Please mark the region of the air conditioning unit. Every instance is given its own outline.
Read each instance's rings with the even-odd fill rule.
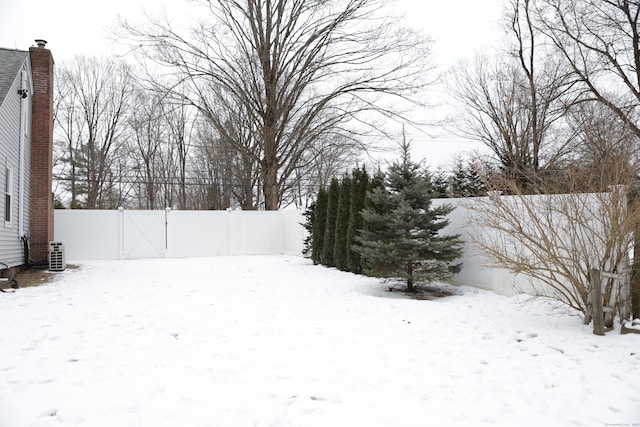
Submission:
[[[66,268],[66,263],[64,251],[64,246],[62,242],[49,242],[49,271],[64,271]]]

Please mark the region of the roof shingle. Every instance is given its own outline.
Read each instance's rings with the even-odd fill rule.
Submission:
[[[3,103],[8,91],[20,69],[28,57],[29,53],[27,51],[23,51],[12,49],[0,48],[0,105]]]

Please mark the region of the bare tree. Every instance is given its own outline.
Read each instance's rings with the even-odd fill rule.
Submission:
[[[70,169],[64,178],[70,180],[72,205],[78,205],[80,193],[84,198],[84,208],[97,208],[102,207],[104,193],[109,187],[107,183],[116,149],[123,141],[122,134],[125,129],[126,119],[133,81],[129,66],[123,62],[90,57],[78,56],[68,64],[63,64],[58,71],[60,86],[65,92],[58,91],[59,100],[56,104],[58,111],[56,115],[56,131],[67,144],[66,153]]]
[[[540,0],[537,10],[540,28],[550,39],[565,62],[572,70],[574,79],[581,85],[584,100],[596,100],[610,109],[628,129],[640,138],[640,2],[631,0]],[[634,316],[640,316],[640,254],[636,253],[632,306]],[[637,239],[640,243],[640,230]]]
[[[248,154],[244,151],[239,152],[233,149],[227,141],[223,141],[217,133],[204,120],[199,126],[196,138],[198,142],[194,156],[196,160],[194,167],[198,182],[196,199],[199,207],[207,209],[224,209],[234,207],[240,207],[245,210],[255,209],[257,205],[259,196],[254,191],[257,187],[256,181],[260,179],[253,156]]]
[[[558,66],[558,62],[544,47],[542,36],[533,25],[532,0],[510,0],[505,13],[508,39],[511,47],[507,55],[494,58],[479,55],[473,65],[463,64],[454,71],[452,89],[453,95],[465,109],[465,113],[458,126],[466,136],[482,141],[494,154],[504,173],[518,182],[521,188],[529,187],[530,192],[542,168],[553,168],[567,152],[567,145],[553,129],[565,114],[565,96],[570,88],[563,68]]]
[[[166,139],[168,133],[165,116],[166,110],[160,97],[140,89],[136,93],[136,108],[132,111],[129,123],[131,130],[131,138],[134,142],[131,148],[131,153],[133,157],[133,170],[137,172],[136,178],[144,188],[145,203],[143,206],[147,209],[156,209],[158,177],[158,166],[162,152],[162,146]],[[143,194],[138,194],[139,201]]]
[[[223,167],[226,172],[227,185],[235,200],[243,210],[253,210],[258,209],[262,202],[263,175],[261,171],[261,164],[263,156],[263,146],[257,137],[259,133],[250,113],[242,103],[235,102],[233,98],[225,97],[222,93],[218,93],[218,99],[226,101],[218,106],[218,118],[223,120],[223,123],[213,124],[213,128],[217,130],[223,125],[224,131],[219,133],[216,141],[218,154],[222,156],[227,166]]]
[[[621,176],[638,176],[640,147],[637,142],[637,138],[629,127],[605,105],[596,101],[579,103],[572,107],[567,116],[567,123],[572,132],[575,142],[571,164],[566,166],[572,169],[585,171],[584,178],[585,190],[606,191],[610,186],[621,184],[617,181]]]
[[[589,298],[589,288],[592,268],[620,274],[628,265],[629,257],[633,244],[633,232],[640,215],[638,208],[629,204],[634,176],[629,173],[625,164],[610,164],[611,174],[617,173],[615,181],[621,185],[612,186],[606,191],[598,191],[602,183],[596,182],[592,192],[585,193],[575,192],[559,194],[555,179],[544,182],[546,192],[538,195],[525,195],[514,183],[499,176],[493,176],[486,182],[490,189],[489,196],[484,198],[467,199],[464,206],[471,211],[469,230],[474,243],[484,257],[489,267],[504,269],[531,279],[529,289],[520,289],[531,294],[553,298],[586,315]],[[571,175],[565,173],[562,185],[585,190],[585,182],[594,182],[587,170],[583,169]],[[607,280],[604,293],[606,301],[615,300],[619,289],[613,280]],[[505,196],[495,189],[509,187],[511,195]]]
[[[124,31],[136,46],[142,46],[146,56],[174,71],[177,78],[191,85],[191,91],[175,94],[187,99],[208,118],[222,138],[231,141],[224,115],[220,115],[216,106],[226,102],[240,106],[252,124],[248,129],[260,147],[260,169],[266,209],[272,210],[280,207],[284,184],[295,172],[308,148],[324,135],[334,133],[351,134],[353,122],[363,124],[372,112],[395,116],[397,112],[385,107],[384,97],[396,97],[406,101],[427,84],[428,70],[428,39],[397,26],[398,20],[381,11],[385,2],[378,0],[252,0],[243,1],[210,0],[202,2],[208,7],[209,19],[202,22],[187,38],[175,30],[167,18],[152,20],[149,29],[123,22]]]
[[[361,146],[348,139],[335,135],[333,139],[318,139],[313,146],[309,147],[301,161],[303,166],[297,170],[287,184],[291,196],[283,199],[292,201],[298,209],[304,209],[308,207],[310,202],[315,200],[320,188],[328,188],[332,178],[345,175],[357,162],[358,156],[361,152]]]
[[[610,108],[633,132],[636,136],[640,137],[640,21],[640,2],[627,0],[540,0],[537,12],[539,21],[538,26],[551,40],[564,61],[572,70],[574,79],[582,85],[584,100],[595,99]]]
[[[194,127],[193,125],[196,119],[189,106],[181,103],[181,104],[171,106],[166,115],[166,119],[168,127],[168,143],[174,147],[176,158],[176,163],[175,168],[176,174],[175,179],[177,187],[175,190],[177,192],[178,204],[178,208],[182,209],[186,209],[188,205],[187,194],[187,180],[189,153],[191,146],[191,139]]]
[[[61,186],[70,196],[69,207],[73,209],[80,207],[79,198],[83,185],[80,181],[79,174],[80,165],[77,157],[82,149],[84,138],[84,121],[78,120],[79,108],[75,88],[76,84],[69,70],[60,66],[55,75],[56,81],[54,87],[55,92],[54,115],[55,130],[54,155],[54,172],[57,180],[62,182]]]

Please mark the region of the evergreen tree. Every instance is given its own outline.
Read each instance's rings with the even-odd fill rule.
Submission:
[[[326,219],[324,234],[323,252],[322,259],[322,264],[331,267],[335,267],[334,251],[335,241],[335,228],[337,217],[337,211],[339,199],[340,185],[339,181],[334,177],[329,185]]]
[[[432,198],[443,198],[450,197],[450,191],[449,184],[450,178],[446,172],[439,166],[434,173],[431,178],[432,186]]]
[[[444,217],[454,209],[449,204],[433,208],[431,204],[431,185],[430,178],[419,170],[419,166],[410,160],[409,151],[410,145],[405,141],[402,145],[402,159],[390,167],[385,180],[385,188],[377,187],[370,194],[371,205],[365,208],[362,213],[367,227],[355,238],[358,243],[355,247],[364,260],[365,273],[380,277],[396,277],[407,281],[407,291],[413,291],[415,282],[419,280],[429,281],[446,280],[461,269],[461,265],[452,263],[462,255],[462,243],[457,235],[440,235],[439,232],[449,223]]]
[[[467,168],[467,178],[469,193],[469,197],[477,197],[486,195],[487,191],[487,188],[481,176],[478,172],[478,166],[472,163],[468,163]]]
[[[366,192],[364,208],[360,212],[363,223],[362,229],[356,231],[356,235],[354,237],[354,244],[352,247],[360,257],[360,261],[363,273],[371,272],[371,267],[367,265],[368,260],[364,258],[358,248],[360,244],[359,237],[362,233],[368,232],[372,232],[376,224],[367,221],[364,215],[364,211],[367,209],[371,210],[380,214],[384,214],[384,207],[373,203],[371,196],[373,194],[380,191],[385,193],[385,175],[379,168],[368,183]]]
[[[468,197],[467,169],[461,157],[456,157],[453,167],[453,172],[451,178],[451,197],[457,198]]]
[[[347,270],[360,275],[363,271],[360,254],[353,249],[356,233],[363,228],[364,222],[361,213],[362,209],[364,209],[369,182],[369,178],[365,168],[360,169],[355,169],[352,174],[351,191],[351,198],[349,214],[349,221],[347,233]]]
[[[312,202],[303,213],[304,219],[305,217],[305,222],[302,224],[307,232],[306,236],[303,243],[303,249],[302,253],[305,258],[310,258],[313,250],[312,246],[313,242],[313,227],[315,212],[314,214],[316,202]]]
[[[477,166],[470,162],[465,162],[460,157],[455,160],[451,181],[452,197],[474,197],[486,194],[486,188],[479,173],[477,171]]]
[[[324,236],[326,225],[328,194],[324,187],[321,187],[316,198],[313,221],[312,234],[312,247],[311,258],[315,264],[322,264],[322,260],[324,244]]]
[[[347,254],[347,237],[349,218],[349,214],[351,198],[351,178],[347,175],[345,175],[340,184],[340,188],[337,212],[335,231],[334,258],[335,266],[342,271],[348,271]]]
[[[371,194],[377,191],[385,191],[385,175],[379,168],[378,170],[369,183],[367,189],[367,194],[365,200],[365,208],[377,209],[381,210],[382,207],[373,203],[371,199]],[[364,227],[362,228],[367,228],[369,226],[366,220],[364,220]]]

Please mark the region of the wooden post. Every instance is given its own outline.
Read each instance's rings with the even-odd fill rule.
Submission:
[[[588,326],[591,322],[593,315],[593,301],[592,282],[593,282],[592,278],[590,278],[590,282],[588,288],[587,297],[587,301],[584,319],[583,320],[583,324]]]
[[[628,320],[631,316],[631,301],[630,303],[631,294],[630,289],[631,273],[632,275],[630,267],[625,269],[624,279],[621,285],[619,298],[618,305],[619,317],[621,322]]]
[[[614,273],[601,271],[600,273],[601,279],[609,279],[611,286],[608,302],[603,300],[604,324],[606,329],[612,329],[616,313],[616,307],[620,293],[620,289],[624,280],[625,275],[621,273]]]
[[[593,307],[593,324],[594,326],[593,333],[597,335],[604,336],[604,321],[603,308],[602,291],[600,270],[596,269],[591,269],[591,291]]]

